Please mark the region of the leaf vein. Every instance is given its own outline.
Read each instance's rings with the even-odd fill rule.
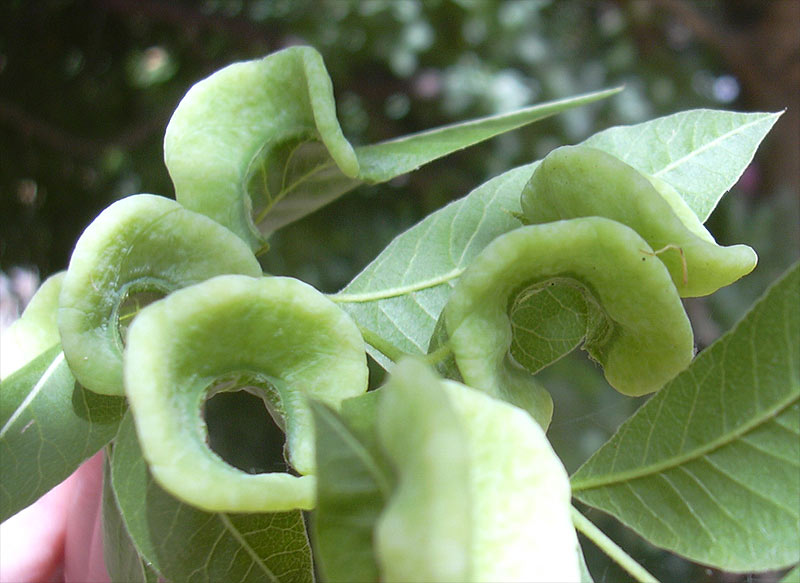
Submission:
[[[224,526],[224,527],[237,541],[248,554],[252,560],[270,580],[275,583],[279,583],[278,579],[248,542],[231,521],[227,514],[221,513],[216,514]]]

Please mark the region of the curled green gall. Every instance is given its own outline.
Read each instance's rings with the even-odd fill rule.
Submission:
[[[556,303],[570,302],[579,332],[577,340],[594,360],[602,364],[607,381],[620,392],[629,395],[642,395],[656,390],[689,364],[693,356],[693,335],[689,321],[667,270],[648,245],[636,232],[620,223],[600,217],[588,217],[523,227],[499,236],[483,250],[458,281],[444,311],[446,328],[458,368],[466,384],[515,403],[523,399],[528,390],[545,391],[534,384],[531,390],[531,373],[541,368],[524,361],[528,348],[523,341],[512,353],[512,345],[525,330],[511,316],[519,301],[538,301],[537,295],[554,290]],[[534,416],[545,427],[549,422],[552,406],[542,398],[543,406]],[[573,346],[567,345],[542,366],[569,351]],[[559,339],[544,339],[550,346]]]
[[[278,225],[261,224],[267,214],[279,200],[286,187],[286,176],[291,170],[302,174],[321,162],[332,161],[319,180],[335,175],[339,177],[329,196],[335,197],[359,184],[355,179],[359,172],[359,163],[353,148],[343,135],[336,114],[332,83],[319,53],[311,47],[292,47],[260,59],[232,64],[193,86],[180,102],[167,127],[164,145],[165,161],[175,187],[177,200],[188,208],[204,214],[226,226],[257,250],[266,245],[262,230],[268,231]],[[319,196],[313,204],[320,206],[330,199]]]
[[[567,474],[540,427],[524,410],[453,381],[442,381],[418,361],[405,360],[397,365],[383,390],[378,412],[378,429],[381,442],[397,471],[398,485],[377,523],[375,534],[376,548],[382,579],[388,582],[481,582],[510,581],[529,582],[578,581],[578,542],[570,517],[570,487]]]
[[[119,395],[124,393],[122,378],[122,357],[127,326],[142,305],[180,288],[223,274],[234,273],[255,276],[262,275],[260,265],[250,249],[235,235],[209,218],[185,209],[173,200],[149,194],[141,194],[124,198],[105,209],[86,229],[76,244],[59,297],[58,326],[65,356],[76,379],[87,388],[100,394]]]
[[[719,246],[693,213],[670,185],[652,177],[647,177],[612,155],[587,146],[569,146],[554,150],[542,161],[522,193],[521,204],[526,220],[536,224],[580,217],[599,216],[608,218],[631,227],[647,242],[668,269],[681,298],[707,295],[735,281],[753,270],[758,260],[753,249],[745,245]]]
[[[352,319],[313,287],[291,278],[224,275],[175,292],[143,309],[130,327],[125,357],[125,386],[143,453],[156,480],[169,492],[188,503],[209,511],[268,512],[313,508],[315,492],[312,418],[307,399],[312,398],[337,408],[342,400],[366,392],[368,375],[364,342]],[[285,430],[287,460],[301,476],[286,473],[248,474],[226,463],[207,446],[207,432],[201,413],[205,400],[218,391],[247,390],[261,396],[277,424]]]
[[[2,333],[2,342],[0,342],[0,380],[5,378],[29,362],[41,353],[59,342],[59,337],[56,319],[58,300],[65,272],[58,272],[44,281],[29,302],[21,316]]]

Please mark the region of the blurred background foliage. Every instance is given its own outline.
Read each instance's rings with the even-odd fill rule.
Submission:
[[[454,155],[386,185],[364,187],[276,234],[263,264],[270,273],[296,276],[328,292],[341,288],[399,232],[503,170],[544,156],[553,147],[576,142],[608,126],[635,123],[682,110],[701,107],[753,111],[786,110],[749,169],[708,222],[720,243],[746,242],[758,251],[761,263],[754,274],[710,298],[687,302],[701,350],[732,325],[773,279],[800,254],[800,28],[799,0],[728,0],[691,2],[680,0],[202,0],[5,0],[0,7],[0,286],[4,322],[11,320],[41,278],[66,267],[75,241],[88,223],[112,201],[140,191],[174,196],[162,158],[163,130],[178,101],[193,83],[233,61],[255,58],[292,44],[312,44],[322,53],[332,77],[344,133],[355,144],[370,143],[448,123],[624,83],[625,91],[604,103],[572,111]],[[571,472],[639,405],[607,389],[594,366],[578,357],[565,359],[543,375],[556,397],[556,415],[549,436]],[[742,577],[701,568],[650,546],[598,513],[589,513],[662,581],[739,581]],[[597,581],[625,581],[627,576],[590,548],[586,556]],[[258,462],[242,460],[240,464],[258,468]],[[226,430],[242,434],[241,423]],[[264,434],[249,432],[255,443]]]

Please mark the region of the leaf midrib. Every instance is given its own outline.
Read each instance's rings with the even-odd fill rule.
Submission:
[[[682,465],[688,462],[702,457],[713,451],[733,442],[790,407],[800,399],[800,391],[794,391],[785,399],[776,403],[773,407],[765,410],[759,415],[739,427],[735,430],[692,450],[656,463],[649,464],[625,471],[612,473],[582,480],[571,481],[572,492],[574,493],[605,486],[625,483],[639,478],[648,477]]]
[[[454,268],[444,274],[431,278],[403,286],[399,286],[392,288],[387,288],[376,290],[372,292],[356,293],[351,293],[341,292],[336,294],[328,295],[328,298],[337,303],[365,303],[407,295],[416,292],[435,287],[445,284],[452,280],[457,278],[464,272],[466,268]]]
[[[61,363],[64,359],[64,352],[60,351],[53,359],[53,360],[31,390],[12,414],[0,430],[0,439],[3,438],[16,421],[25,411],[27,407],[36,397],[41,391],[58,368]]]
[[[319,407],[317,411],[318,414],[325,417],[329,427],[338,434],[341,439],[350,445],[351,449],[369,472],[382,495],[384,499],[388,499],[391,493],[391,486],[378,465],[373,459],[370,453],[350,431],[335,417],[324,407]]]
[[[280,191],[273,197],[269,197],[269,203],[261,211],[254,221],[255,225],[260,225],[277,205],[293,191],[300,187],[303,183],[308,182],[315,175],[334,166],[336,162],[329,160],[324,163],[313,167],[306,172],[300,175],[292,182],[287,185],[285,176],[286,168],[284,168],[284,175],[282,178],[282,186]],[[246,185],[243,191],[247,192]],[[356,177],[355,182],[360,180]]]
[[[723,134],[704,144],[698,148],[675,160],[653,174],[654,176],[658,177],[669,172],[675,168],[708,150],[720,143],[744,131],[750,127],[756,125],[763,123],[764,119],[760,118],[743,125],[741,125]]]

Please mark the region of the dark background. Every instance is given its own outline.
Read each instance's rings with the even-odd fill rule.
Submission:
[[[753,275],[709,298],[686,302],[702,349],[728,328],[800,252],[800,120],[800,0],[652,1],[346,0],[212,0],[195,2],[159,0],[25,0],[0,2],[0,279],[4,318],[11,318],[37,279],[65,268],[75,241],[88,223],[112,201],[138,191],[174,195],[162,158],[163,130],[176,104],[193,83],[233,61],[256,58],[294,43],[312,44],[323,54],[334,84],[342,127],[353,144],[369,143],[452,122],[624,83],[626,91],[607,102],[567,113],[459,153],[385,185],[361,189],[276,234],[263,266],[272,273],[296,276],[329,293],[342,287],[399,232],[503,170],[541,157],[558,145],[576,142],[611,125],[636,123],[684,109],[703,107],[750,111],[786,111],[750,167],[707,224],[721,244],[747,243],[758,251],[761,263]],[[556,397],[556,416],[549,435],[568,469],[572,472],[638,404],[604,387],[595,368],[579,358],[569,358],[547,372],[546,381]],[[745,578],[705,569],[653,548],[597,512],[590,516],[664,581],[739,581]],[[588,546],[587,560],[597,581],[624,581],[627,577]]]

